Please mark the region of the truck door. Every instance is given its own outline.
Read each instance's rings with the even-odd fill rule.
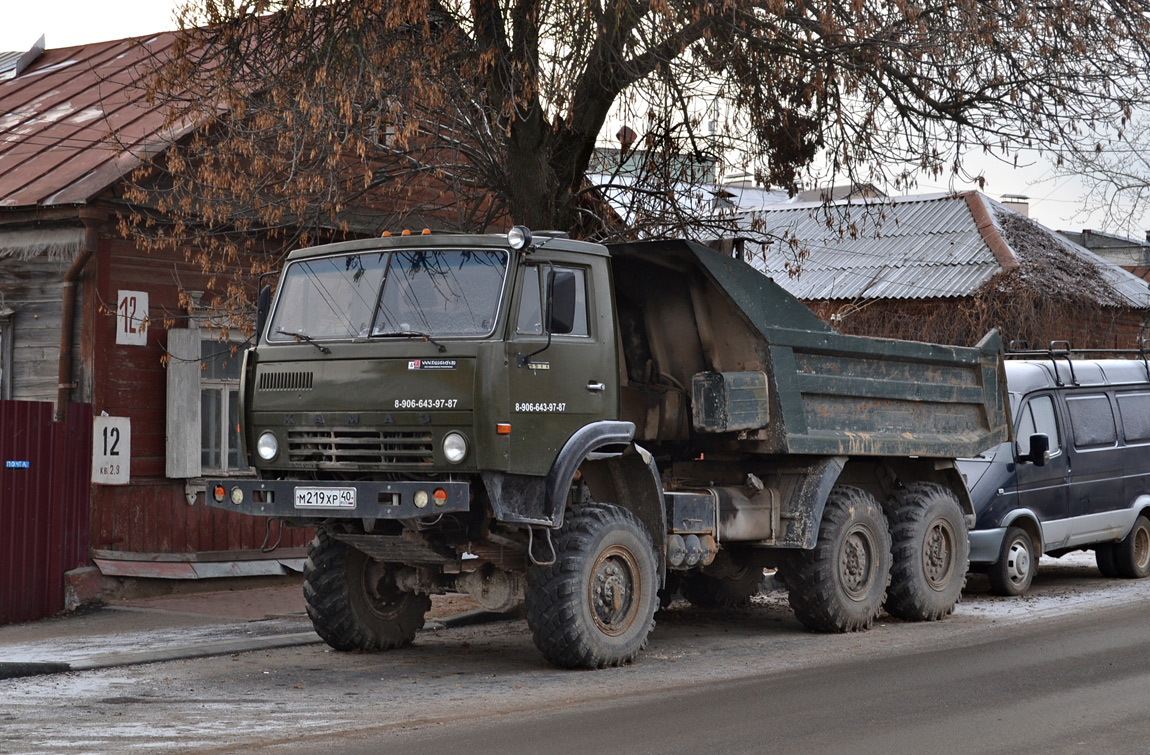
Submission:
[[[1068,514],[1068,483],[1070,475],[1070,459],[1065,446],[1054,396],[1048,393],[1029,397],[1020,408],[1017,435],[1019,449],[1022,455],[1030,453],[1029,440],[1034,433],[1046,433],[1050,442],[1050,459],[1045,465],[1039,466],[1032,463],[1021,463],[1017,465],[1018,506],[1034,512],[1041,522],[1044,550],[1063,544],[1067,535],[1066,518]]]
[[[513,309],[513,334],[508,343],[509,395],[511,429],[509,471],[522,474],[545,475],[565,442],[579,429],[592,422],[615,418],[618,404],[615,345],[605,258],[601,264],[530,263],[521,267]],[[545,298],[548,273],[552,270],[574,272],[576,279],[576,315],[571,333],[548,335],[544,320],[546,312]]]

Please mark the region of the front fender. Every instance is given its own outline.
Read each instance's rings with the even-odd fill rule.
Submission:
[[[576,472],[581,464],[594,454],[604,458],[621,455],[631,443],[635,432],[635,423],[620,421],[601,421],[585,425],[573,434],[560,451],[545,479],[544,515],[556,527],[561,526],[568,493]]]

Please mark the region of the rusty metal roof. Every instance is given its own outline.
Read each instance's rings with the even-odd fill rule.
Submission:
[[[141,156],[165,143],[163,112],[147,104],[140,81],[147,60],[167,53],[174,39],[171,32],[46,51],[18,76],[0,82],[0,210],[83,204],[138,165]]]
[[[768,206],[744,215],[747,260],[801,300],[906,299],[954,298],[971,295],[996,274],[1018,265],[1018,257],[1001,228],[1000,217],[1013,211],[975,191],[956,195],[923,195],[860,203],[837,203],[827,207],[819,203]],[[1076,255],[1098,266],[1101,275],[1128,307],[1150,308],[1150,290],[1144,281],[1033,222],[1033,233],[1047,235],[1069,255]],[[807,254],[796,277],[790,275],[798,248]]]

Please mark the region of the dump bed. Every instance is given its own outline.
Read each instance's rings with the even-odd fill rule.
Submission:
[[[637,423],[637,437],[652,445],[718,435],[755,453],[868,456],[924,456],[949,458],[972,455],[1009,438],[1001,342],[993,332],[974,348],[845,335],[834,331],[794,297],[746,263],[688,241],[660,241],[610,246],[621,338],[623,416]]]

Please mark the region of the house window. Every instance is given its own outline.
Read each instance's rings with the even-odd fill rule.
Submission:
[[[165,471],[168,478],[194,479],[204,476],[248,471],[241,458],[239,424],[239,382],[243,351],[237,344],[217,341],[208,330],[190,329],[170,329],[167,334],[167,385],[166,408],[167,418]]]
[[[201,343],[200,403],[201,415],[201,470],[220,472],[235,470],[243,466],[240,456],[239,407],[239,382],[242,351],[232,353],[233,347],[230,343],[204,339]]]

